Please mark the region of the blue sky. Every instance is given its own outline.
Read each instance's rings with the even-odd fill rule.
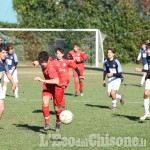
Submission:
[[[13,10],[13,2],[12,1],[14,0],[0,0],[0,22],[3,22],[7,23],[5,22],[12,23],[17,23],[17,14],[15,10]]]

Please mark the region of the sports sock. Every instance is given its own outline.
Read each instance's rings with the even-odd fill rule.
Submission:
[[[75,88],[75,92],[78,92],[78,81],[74,81]]]
[[[42,106],[43,114],[43,115],[45,119],[45,123],[49,123],[50,122],[49,119],[49,106],[44,107],[46,106]]]
[[[112,107],[116,107],[116,104],[117,100],[112,100]]]
[[[18,87],[17,86],[14,93],[16,94],[14,95],[18,95]]]
[[[149,97],[148,99],[144,99],[144,104],[145,114],[149,114]]]
[[[145,80],[145,76],[143,76],[141,80],[141,81],[142,86]]]
[[[56,120],[57,118],[56,122],[59,123],[61,122],[59,117],[61,112],[62,112],[62,107],[59,112],[56,112]]]
[[[116,95],[116,99],[121,99],[121,95],[117,94]]]
[[[83,89],[83,82],[80,82],[80,91],[84,90]]]
[[[5,87],[3,87],[3,94],[6,95],[6,92],[7,88]]]

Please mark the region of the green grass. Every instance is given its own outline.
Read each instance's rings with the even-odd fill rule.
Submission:
[[[7,95],[5,102],[5,110],[2,118],[0,121],[0,150],[21,150],[19,149],[27,150],[40,149],[38,150],[57,149],[68,149],[75,150],[79,147],[81,149],[127,149],[150,149],[150,119],[139,123],[139,117],[144,114],[143,99],[144,87],[139,87],[135,85],[140,82],[142,73],[133,72],[136,65],[132,64],[123,65],[123,71],[127,74],[124,74],[124,81],[122,84],[118,93],[124,95],[125,100],[125,104],[121,106],[118,100],[117,105],[117,109],[112,112],[109,108],[111,105],[111,100],[107,96],[107,88],[102,88],[102,80],[103,72],[98,70],[91,69],[89,68],[85,70],[84,75],[86,79],[84,82],[84,97],[74,97],[74,84],[72,76],[70,78],[70,83],[68,87],[65,92],[66,94],[65,96],[67,108],[72,111],[74,115],[74,119],[72,123],[68,125],[62,125],[62,129],[60,134],[62,138],[57,138],[47,137],[56,133],[54,132],[55,126],[55,117],[52,100],[50,104],[50,109],[51,113],[50,116],[51,126],[52,130],[46,131],[48,132],[43,131],[44,121],[42,111],[42,99],[41,95],[42,91],[42,83],[33,81],[33,78],[37,76],[42,76],[41,69],[39,68],[18,68],[19,84],[19,99],[15,99],[10,89],[10,83],[7,91]],[[84,145],[84,141],[92,134],[100,134],[100,136],[106,137],[107,135],[110,137],[132,137],[130,138],[136,137],[140,140],[141,138],[146,139],[146,147],[127,147],[120,147],[116,146],[112,147],[90,147],[90,145]],[[58,139],[64,140],[65,145],[65,138],[62,137],[67,137],[68,139],[75,138],[76,142],[82,139],[82,145],[79,145],[71,147],[67,146],[68,147],[52,147],[53,142],[61,143]],[[45,135],[45,139],[49,142],[47,147],[40,147],[40,138]],[[70,71],[72,75],[71,69]]]

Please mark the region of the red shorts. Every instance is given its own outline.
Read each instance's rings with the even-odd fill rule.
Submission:
[[[63,88],[56,86],[55,89],[55,93],[53,102],[55,105],[56,106],[65,106],[64,92],[65,88]]]
[[[44,83],[43,88],[42,97],[46,96],[50,96],[52,100],[52,96],[53,98],[55,94],[55,85],[50,85],[52,86],[45,84]]]
[[[78,76],[77,72],[73,69],[72,68],[73,73],[73,77],[76,78],[78,78]],[[81,76],[83,76],[83,73],[84,69],[79,69]]]

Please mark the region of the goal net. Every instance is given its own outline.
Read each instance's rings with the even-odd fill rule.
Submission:
[[[66,58],[69,51],[73,49],[72,45],[74,42],[78,42],[80,46],[79,47],[80,50],[84,51],[87,55],[88,59],[85,63],[86,66],[101,67],[103,63],[104,59],[103,45],[103,41],[106,36],[106,35],[101,33],[100,30],[96,29],[28,29],[14,28],[16,29],[10,28],[0,28],[0,43],[10,43],[14,45],[14,48],[17,55],[18,56],[19,64],[26,64],[26,63],[34,60],[37,58],[40,51],[47,51],[52,58],[53,59],[55,59],[55,48],[59,46],[63,47],[65,52],[64,57],[65,58]]]

